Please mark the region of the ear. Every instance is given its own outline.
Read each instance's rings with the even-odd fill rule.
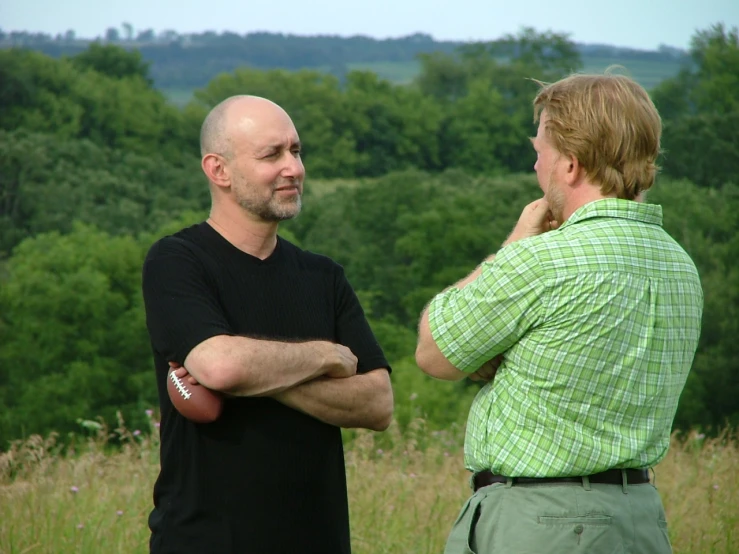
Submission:
[[[566,157],[563,161],[564,181],[568,186],[574,186],[579,182],[582,176],[582,167],[576,157],[571,155]]]
[[[204,156],[201,161],[201,166],[207,178],[215,185],[221,187],[226,187],[230,186],[230,175],[224,158],[217,154],[209,153]]]

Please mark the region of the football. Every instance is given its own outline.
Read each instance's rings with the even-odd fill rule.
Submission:
[[[199,384],[192,384],[186,374],[182,379],[176,376],[175,369],[170,368],[167,377],[167,390],[172,403],[179,413],[187,419],[196,423],[211,423],[217,420],[223,410],[224,398],[220,393],[211,390]]]

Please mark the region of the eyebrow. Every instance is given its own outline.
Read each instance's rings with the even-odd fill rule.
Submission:
[[[261,147],[257,151],[261,153],[266,152],[278,151],[285,148],[285,143],[273,143]],[[294,142],[290,146],[291,151],[296,148],[302,149],[302,145],[299,140]]]

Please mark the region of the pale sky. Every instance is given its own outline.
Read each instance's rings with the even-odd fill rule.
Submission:
[[[693,33],[720,21],[730,27],[739,26],[739,0],[506,0],[365,0],[361,1],[343,0],[0,0],[0,28],[7,32],[14,30],[58,34],[72,28],[82,39],[102,36],[108,27],[120,27],[123,22],[132,23],[135,32],[151,28],[158,32],[169,29],[182,33],[207,31],[245,33],[263,31],[303,35],[325,34],[347,36],[360,34],[378,38],[399,37],[418,32],[429,34],[438,40],[492,40],[507,34],[516,34],[523,26],[569,34],[572,41],[583,43],[602,43],[654,51],[661,44],[687,49]]]

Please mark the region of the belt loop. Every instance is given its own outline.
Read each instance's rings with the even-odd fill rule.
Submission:
[[[507,477],[506,480],[506,488],[511,488],[513,484],[513,478],[511,477]]]
[[[476,492],[475,479],[476,473],[473,472],[469,478],[469,486],[473,493]]]
[[[582,476],[582,482],[584,490],[589,491],[591,491],[591,486],[589,476],[585,475],[586,476]]]
[[[622,489],[624,494],[628,494],[628,492],[627,488],[628,482],[627,473],[625,469],[621,469],[622,481]]]
[[[651,467],[647,469],[648,474],[651,469],[652,477],[652,485],[656,487],[656,473],[653,467]]]

